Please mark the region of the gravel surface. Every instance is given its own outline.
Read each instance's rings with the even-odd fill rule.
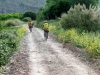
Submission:
[[[11,58],[11,62],[5,67],[5,69],[0,75],[100,75],[100,74],[97,74],[95,70],[91,68],[89,64],[84,63],[84,61],[82,61],[79,59],[80,57],[81,56],[76,54],[78,53],[72,53],[75,51],[76,47],[71,44],[64,45],[69,47],[65,48],[62,47],[64,47],[63,44],[58,42],[51,37],[49,36],[48,40],[46,42],[44,39],[43,35],[43,31],[37,28],[33,28],[33,32],[30,33],[28,29],[28,31],[26,35],[22,41],[20,43],[19,51],[14,53]],[[68,49],[73,49],[71,50]]]

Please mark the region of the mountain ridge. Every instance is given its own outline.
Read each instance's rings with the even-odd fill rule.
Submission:
[[[40,8],[45,6],[46,0],[14,0],[16,1],[12,0],[0,0],[0,14],[8,13],[19,12],[25,12],[29,11],[38,12],[38,11]]]

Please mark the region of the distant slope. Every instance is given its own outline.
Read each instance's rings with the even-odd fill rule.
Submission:
[[[5,13],[19,12],[33,11],[36,12],[38,11],[40,7],[44,7],[45,6],[46,0],[0,0],[0,13],[4,14]]]
[[[100,8],[100,0],[99,1],[98,7]]]

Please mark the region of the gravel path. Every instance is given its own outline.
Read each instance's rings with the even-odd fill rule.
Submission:
[[[92,69],[87,65],[81,61],[76,57],[75,56],[72,51],[68,50],[67,48],[63,48],[63,45],[60,43],[59,43],[53,39],[53,38],[49,36],[49,38],[46,42],[44,39],[43,35],[43,31],[37,28],[33,28],[33,32],[30,33],[28,29],[28,31],[27,35],[25,37],[22,41],[24,43],[21,43],[20,48],[19,46],[20,51],[15,53],[12,58],[14,60],[6,66],[8,66],[5,71],[1,73],[3,74],[0,74],[1,75],[100,75],[98,74]]]

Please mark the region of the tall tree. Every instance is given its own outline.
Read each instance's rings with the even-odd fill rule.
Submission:
[[[46,19],[55,19],[56,17],[60,17],[62,13],[64,13],[65,11],[65,13],[69,10],[70,6],[69,2],[65,0],[56,0],[56,3],[54,0],[55,4],[51,4],[49,7],[47,4],[47,9],[45,9],[44,14]],[[52,2],[54,1],[52,0],[51,0]]]
[[[62,13],[67,13],[67,12],[71,6],[77,5],[79,2],[81,5],[85,4],[88,9],[90,5],[91,4],[95,6],[97,5],[99,0],[46,0],[46,5],[44,9],[43,7],[42,14],[43,18],[46,19],[55,19],[56,17],[60,17]]]
[[[59,0],[46,0],[46,6],[48,7],[57,3]]]
[[[72,6],[77,5],[79,2],[82,6],[82,4],[85,4],[87,8],[89,8],[90,4],[94,6],[97,6],[99,1],[100,0],[69,0],[69,2],[70,2]]]
[[[91,4],[95,6],[97,6],[99,2],[99,0],[46,0],[46,6],[51,6],[49,5],[55,4],[59,1],[69,1],[72,6],[77,5],[79,2],[82,6],[82,4],[85,4],[88,9],[90,5]]]

